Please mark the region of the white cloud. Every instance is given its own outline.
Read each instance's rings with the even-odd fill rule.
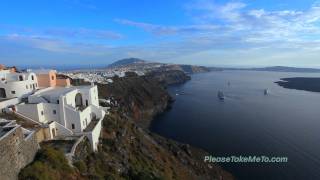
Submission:
[[[0,27],[2,31],[8,31],[8,32],[17,34],[28,35],[28,36],[33,35],[45,37],[57,38],[80,39],[92,39],[97,40],[95,39],[110,40],[116,40],[125,37],[121,34],[113,31],[102,29],[80,28],[63,28],[59,27],[43,28],[35,28],[16,26],[0,24]]]
[[[156,35],[171,35],[182,34],[189,33],[187,34],[194,33],[204,32],[217,30],[220,27],[215,25],[210,24],[204,25],[199,25],[179,26],[170,26],[158,25],[149,23],[137,22],[125,19],[115,19],[115,22],[125,25],[133,26],[136,27],[144,29],[146,31]]]
[[[190,4],[188,10],[192,12],[197,11],[194,15],[199,22],[209,24],[213,23],[217,21],[221,22],[222,26],[229,27],[232,33],[236,33],[243,32],[251,38],[255,36],[259,37],[264,36],[277,41],[281,36],[283,40],[294,39],[303,39],[305,35],[310,36],[316,36],[320,35],[320,29],[317,23],[320,21],[320,6],[317,4],[312,5],[308,10],[302,11],[296,11],[287,9],[278,11],[268,11],[264,9],[248,9],[245,3],[237,2],[231,2],[221,5],[216,4],[212,1],[197,1],[194,6],[194,9]],[[202,12],[198,13],[200,9]]]
[[[114,60],[130,56],[136,56],[142,58],[158,61],[169,61],[185,63],[202,64],[243,64],[276,65],[286,63],[294,65],[303,65],[304,63],[317,64],[316,54],[320,52],[320,29],[319,25],[320,17],[320,5],[315,3],[308,9],[300,11],[290,9],[276,10],[271,10],[260,8],[255,8],[239,1],[233,1],[222,4],[218,4],[213,1],[207,0],[201,0],[185,5],[187,13],[191,18],[192,23],[188,25],[166,25],[136,21],[125,19],[115,19],[116,23],[139,28],[158,37],[170,37],[168,38],[155,38],[142,45],[135,45],[107,46],[103,44],[91,43],[72,43],[72,41],[67,41],[68,38],[91,39],[102,39],[106,40],[119,39],[122,35],[111,31],[80,28],[76,29],[70,29],[56,28],[37,30],[23,29],[23,31],[15,30],[16,34],[12,34],[5,37],[0,37],[0,41],[13,42],[22,45],[52,53],[62,53],[75,55],[81,59],[83,56],[101,60],[105,63],[104,59]],[[5,53],[4,48],[0,46],[0,51]]]
[[[231,59],[234,64],[241,63],[245,64],[249,62],[255,64],[268,63],[272,65],[283,62],[287,63],[289,58],[297,64],[303,64],[303,60],[309,63],[316,60],[314,54],[319,51],[320,42],[320,4],[312,4],[309,9],[301,11],[289,9],[277,10],[269,10],[261,8],[254,8],[240,1],[233,1],[222,4],[218,4],[211,0],[201,0],[185,5],[188,15],[192,17],[194,24],[181,26],[169,26],[125,20],[116,20],[120,23],[141,28],[156,35],[179,35],[183,35],[179,42],[170,42],[170,48],[174,49],[178,52],[168,59],[190,59],[190,57],[197,59],[201,58],[209,63],[214,62],[220,64],[224,64],[218,62],[217,58],[213,58],[215,52],[218,57],[223,60]],[[229,53],[236,54],[232,58]],[[194,31],[184,31],[189,28]],[[236,58],[239,54],[238,63]],[[300,57],[300,61],[296,58]]]

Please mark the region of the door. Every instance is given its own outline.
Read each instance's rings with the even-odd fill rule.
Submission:
[[[4,88],[0,88],[0,98],[6,98],[6,92]]]

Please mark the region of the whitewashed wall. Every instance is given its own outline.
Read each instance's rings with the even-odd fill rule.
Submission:
[[[42,111],[44,112],[43,104],[41,103],[39,104],[20,104],[15,107],[17,108],[16,110],[23,115],[28,117],[34,120],[42,123],[46,123],[48,122],[45,117],[45,115],[42,115],[41,112]]]
[[[25,74],[21,74],[22,75],[24,79],[23,81],[19,81],[19,79],[17,78],[20,74],[18,73],[7,73],[5,77],[7,81],[6,83],[0,81],[0,88],[4,88],[5,89],[7,98],[12,98],[17,97],[19,98],[24,97],[33,92],[34,90],[32,86],[33,85],[35,85],[35,89],[38,89],[38,87],[36,87],[37,82],[37,78],[35,74],[33,73]],[[34,78],[34,80],[32,80],[31,76],[35,77]],[[13,95],[12,91],[16,91],[15,92]]]

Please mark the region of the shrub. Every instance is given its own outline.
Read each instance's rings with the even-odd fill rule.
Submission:
[[[73,169],[69,166],[68,162],[63,153],[63,152],[50,147],[46,146],[39,150],[39,151],[36,156],[35,160],[29,165],[20,171],[19,175],[19,179],[23,180],[27,179],[34,180],[55,180],[60,178],[61,177],[70,175],[73,173]]]
[[[23,180],[27,179],[34,180],[54,180],[55,178],[55,174],[54,170],[44,163],[39,161],[35,162],[32,165],[28,166],[21,171],[19,175],[19,179]]]
[[[86,163],[85,165],[84,161],[81,160],[76,162],[75,161],[74,166],[81,172],[86,172],[87,170]]]

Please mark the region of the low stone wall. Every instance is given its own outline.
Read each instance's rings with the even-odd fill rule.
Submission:
[[[34,158],[39,148],[35,134],[33,133],[26,137],[25,138],[21,127],[17,127],[0,140],[0,179],[5,180],[13,180],[17,179],[19,174],[20,170],[33,161]]]
[[[8,106],[15,105],[19,103],[19,99],[17,98],[13,98],[11,99],[10,99],[3,101],[0,102],[0,110],[7,108]]]

